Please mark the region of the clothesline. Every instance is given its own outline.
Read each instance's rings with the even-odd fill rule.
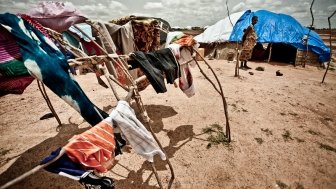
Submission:
[[[124,60],[132,60],[132,58],[128,55],[120,55],[113,53],[114,54],[102,55],[94,55],[85,57],[81,57],[72,59],[68,59],[68,61],[69,65],[73,67],[74,66],[78,66],[82,65],[86,63],[91,64],[101,64],[101,60],[102,60],[108,57],[111,58],[121,58]],[[194,59],[190,59],[190,60],[185,61],[181,63],[178,63],[181,65],[188,64],[195,60]]]

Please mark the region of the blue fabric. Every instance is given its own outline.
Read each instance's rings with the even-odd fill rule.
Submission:
[[[98,109],[88,98],[77,83],[68,72],[69,68],[66,57],[62,53],[51,40],[47,38],[40,32],[19,17],[9,13],[0,14],[0,22],[14,37],[20,47],[20,51],[24,62],[31,75],[35,76],[56,94],[64,100],[81,114],[86,121],[93,126],[102,121],[102,117],[107,118],[108,114]]]
[[[314,31],[309,31],[309,29],[303,26],[296,20],[292,17],[288,15],[284,14],[278,14],[265,10],[261,10],[254,12],[248,10],[242,15],[236,23],[230,36],[229,41],[241,41],[243,34],[243,30],[249,26],[251,22],[253,16],[258,16],[258,23],[254,26],[256,33],[258,37],[257,41],[263,43],[284,43],[289,44],[300,50],[306,50],[307,48],[303,40],[304,36],[309,34],[308,43],[308,50],[318,55],[320,62],[326,62],[330,60],[330,49],[324,43],[318,34]]]
[[[63,172],[78,178],[79,181],[79,179],[83,174],[87,172],[87,171],[83,169],[83,167],[79,164],[74,162],[65,154],[63,154],[59,159],[51,164],[45,168],[48,171],[57,174]],[[60,152],[61,148],[58,148],[58,149],[54,151],[48,156],[42,160],[40,164],[45,164],[56,157]]]

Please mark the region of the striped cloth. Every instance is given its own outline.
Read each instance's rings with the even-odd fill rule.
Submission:
[[[3,96],[9,94],[22,94],[27,87],[31,84],[34,79],[32,76],[28,75],[29,76],[6,77],[0,77],[0,96]]]
[[[0,27],[0,63],[4,63],[15,59],[19,59],[21,56],[20,49],[14,38],[12,36],[6,29],[1,26]]]
[[[78,162],[88,169],[94,169],[100,172],[106,172],[112,168],[114,157],[115,157],[114,152],[116,144],[115,142],[112,125],[111,125],[105,121],[102,121],[90,129],[79,135],[76,135],[70,139],[69,143],[63,147],[66,151],[66,152],[70,159],[74,161],[74,162]]]
[[[19,14],[20,17],[26,21],[36,29],[40,31],[43,35],[49,38],[52,38],[49,35],[47,30],[38,22],[34,19],[28,15],[24,14]]]
[[[119,128],[124,136],[136,153],[142,156],[150,162],[153,162],[153,157],[158,154],[164,161],[166,158],[166,156],[158,146],[152,135],[150,134],[141,122],[137,119],[133,109],[129,106],[128,102],[124,101],[119,101],[116,108],[112,111],[108,118],[104,119],[115,127]]]

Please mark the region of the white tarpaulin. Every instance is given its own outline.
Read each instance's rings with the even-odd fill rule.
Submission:
[[[194,39],[200,43],[204,43],[221,42],[225,42],[229,40],[233,27],[237,21],[243,14],[246,11],[241,11],[243,12],[238,12],[231,15],[230,16],[233,26],[232,26],[230,22],[229,17],[227,17],[219,21],[215,24],[209,27],[202,33],[194,37]]]

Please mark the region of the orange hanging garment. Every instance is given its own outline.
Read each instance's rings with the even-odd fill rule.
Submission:
[[[113,127],[104,121],[102,121],[95,126],[81,134],[73,136],[67,145],[63,147],[65,149],[67,154],[74,162],[78,162],[88,169],[94,169],[100,172],[106,172],[112,168],[113,162],[115,156],[114,153],[116,146],[115,140],[113,132]]]

